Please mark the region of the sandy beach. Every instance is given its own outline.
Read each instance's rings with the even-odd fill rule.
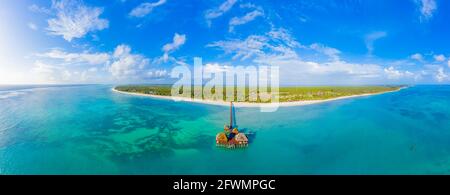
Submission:
[[[129,92],[117,91],[114,86],[111,90],[115,92],[123,94],[141,96],[153,98],[170,100],[177,101],[191,102],[198,103],[213,105],[224,106],[229,106],[229,102],[221,101],[205,100],[180,97],[165,96],[145,94]],[[315,104],[345,99],[377,95],[386,93],[397,92],[407,87],[403,87],[397,90],[378,93],[372,93],[355,95],[338,97],[324,100],[309,100],[303,101],[283,102],[279,102],[278,106],[282,107],[297,106],[301,106]],[[277,103],[260,103],[238,102],[233,102],[233,106],[238,107],[258,107],[271,106],[275,106]]]

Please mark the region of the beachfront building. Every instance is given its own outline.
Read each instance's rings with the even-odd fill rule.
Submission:
[[[248,140],[247,136],[243,133],[240,133],[237,127],[233,127],[232,123],[233,119],[232,110],[232,103],[230,103],[230,125],[225,125],[224,128],[224,132],[221,132],[216,135],[216,145],[220,147],[233,148],[238,148],[247,147],[248,145]]]

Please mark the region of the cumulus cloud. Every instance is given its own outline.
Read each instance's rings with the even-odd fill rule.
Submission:
[[[116,47],[112,56],[113,62],[109,67],[109,72],[115,77],[119,79],[127,78],[132,77],[138,77],[139,75],[149,63],[149,59],[148,59],[141,55],[137,54],[131,54],[131,48],[127,45],[122,44]]]
[[[444,69],[441,67],[439,67],[435,75],[436,80],[439,82],[443,82],[447,80],[448,80],[449,76],[447,73],[445,73]]]
[[[110,79],[133,81],[141,81],[146,78],[150,78],[150,73],[147,72],[150,60],[141,54],[134,54],[130,46],[123,44],[116,46],[112,52],[91,52],[85,51],[77,53],[78,52],[67,52],[60,49],[53,49],[44,53],[35,54],[38,59],[35,63],[34,70],[36,73],[43,74],[47,74],[47,78],[51,76],[55,79],[58,79],[66,81],[86,81],[94,78],[97,74],[105,76]],[[151,77],[163,77],[165,72],[161,71],[153,71]]]
[[[67,69],[60,71],[61,73],[60,75],[56,75],[59,76],[56,78],[65,82],[71,82],[75,81],[80,82],[86,82],[93,78],[95,76],[95,72],[90,69],[89,70],[77,71],[65,70]]]
[[[33,77],[39,82],[52,83],[59,83],[64,82],[68,83],[79,82],[85,82],[89,79],[95,76],[95,72],[92,72],[92,69],[86,70],[76,70],[63,66],[59,64],[54,64],[38,60],[34,62],[34,65],[31,71],[33,73]]]
[[[410,58],[414,60],[416,60],[422,62],[424,59],[423,55],[419,53],[418,53],[411,55],[411,57]]]
[[[297,77],[310,76],[327,76],[340,75],[349,78],[351,77],[368,78],[380,77],[383,70],[380,65],[374,64],[366,64],[352,63],[341,60],[332,60],[324,62],[319,62],[308,60],[303,60],[298,55],[287,58],[277,58],[274,56],[269,56],[254,60],[259,63],[265,63],[276,66],[280,66],[280,69],[284,69],[285,73],[289,73],[293,78]],[[293,76],[292,74],[298,74],[297,76]],[[325,78],[331,79],[328,77],[322,77]]]
[[[365,36],[365,42],[367,50],[369,55],[373,55],[372,54],[374,50],[374,42],[379,39],[383,38],[387,36],[387,33],[383,31],[376,31],[378,32],[373,32]]]
[[[446,58],[444,55],[440,54],[441,55],[435,55],[433,56],[435,60],[435,61],[439,62],[443,62],[447,59]]]
[[[421,14],[420,16],[420,20],[421,22],[425,22],[432,18],[434,13],[437,9],[437,5],[435,0],[415,0],[416,3],[419,8]]]
[[[376,64],[354,63],[341,60],[334,60],[321,62],[310,60],[305,60],[297,56],[292,56],[288,58],[279,58],[276,56],[268,56],[254,60],[255,64],[267,64],[273,66],[279,66],[280,70],[280,82],[282,83],[308,85],[312,84],[316,85],[321,84],[346,84],[357,83],[361,84],[368,83],[376,83],[381,81],[388,82],[383,79],[385,74],[381,65]]]
[[[144,3],[141,4],[132,10],[129,14],[130,16],[135,17],[144,17],[153,11],[153,9],[166,3],[168,1],[164,0],[158,0],[157,2],[149,3],[148,2]]]
[[[170,53],[178,49],[183,45],[185,44],[186,40],[186,35],[182,34],[175,33],[175,34],[171,43],[165,44],[162,49],[164,52],[163,56],[162,58],[164,62],[168,62],[167,61],[169,58],[169,53]]]
[[[245,24],[256,19],[256,18],[264,15],[264,13],[260,10],[256,10],[249,12],[241,17],[234,17],[230,20],[229,25],[229,32],[232,32],[236,26]]]
[[[204,16],[209,26],[211,24],[211,20],[212,20],[221,16],[230,10],[237,1],[238,0],[226,0],[226,1],[222,3],[219,7],[207,10]]]
[[[109,24],[109,20],[98,18],[103,12],[103,8],[93,7],[89,7],[84,5],[82,1],[72,0],[62,0],[60,1],[53,1],[52,5],[52,9],[56,12],[56,17],[51,19],[47,20],[48,26],[47,30],[48,30],[50,34],[55,35],[62,36],[66,40],[70,42],[75,38],[81,38],[90,32],[101,30],[108,28]]]
[[[267,40],[268,42],[268,38],[264,36],[252,35],[243,40],[236,39],[223,41],[218,41],[207,45],[207,47],[214,47],[218,48],[222,50],[227,54],[233,54],[232,60],[233,59],[238,59],[245,60],[251,57],[253,57],[258,56],[263,54],[263,48],[264,48],[268,47]]]
[[[415,74],[409,71],[402,71],[398,70],[391,66],[389,67],[384,69],[384,71],[389,79],[398,79],[406,77],[413,77],[414,75]]]

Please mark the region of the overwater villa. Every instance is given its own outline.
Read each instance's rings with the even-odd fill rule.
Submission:
[[[236,125],[233,125],[233,106],[231,101],[230,104],[230,124],[224,126],[224,132],[218,133],[216,136],[216,145],[219,147],[223,147],[232,149],[237,148],[244,148],[248,146],[248,140],[247,136],[243,133],[239,131]]]

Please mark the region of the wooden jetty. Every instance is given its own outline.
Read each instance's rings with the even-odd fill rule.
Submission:
[[[216,145],[217,147],[230,148],[228,149],[244,148],[248,147],[248,139],[246,135],[238,130],[237,126],[233,126],[233,104],[234,103],[230,102],[230,124],[224,126],[224,131],[217,134],[216,137]]]

